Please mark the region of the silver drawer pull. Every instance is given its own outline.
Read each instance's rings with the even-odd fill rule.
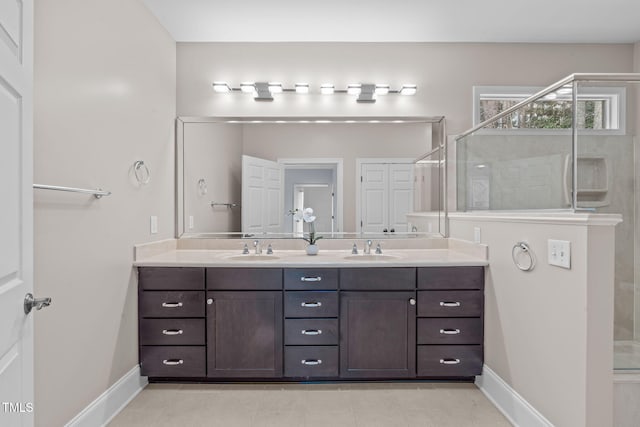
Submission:
[[[163,364],[166,365],[171,366],[180,365],[184,363],[185,362],[181,359],[170,359],[168,360],[163,360]]]
[[[456,335],[461,333],[460,329],[440,329],[440,334],[451,335]]]
[[[451,302],[441,301],[440,304],[440,306],[445,307],[460,307],[462,303],[458,302]]]
[[[302,276],[301,279],[302,282],[319,282],[323,279],[319,276],[313,277]]]
[[[304,359],[300,362],[305,365],[309,365],[313,366],[322,364],[322,360],[318,359]]]
[[[169,308],[175,308],[182,307],[184,303],[180,302],[164,302],[163,304],[162,302],[162,307]]]
[[[313,329],[309,330],[303,330],[300,332],[304,335],[320,335],[322,334],[322,330],[316,330]]]
[[[165,335],[167,335],[171,336],[175,335],[179,335],[183,334],[183,330],[179,329],[180,330],[166,330],[166,329],[161,332]]]
[[[303,307],[312,308],[321,307],[323,303],[319,302],[304,302],[300,304]]]
[[[460,363],[461,362],[460,359],[440,359],[440,364],[451,365],[455,365]]]

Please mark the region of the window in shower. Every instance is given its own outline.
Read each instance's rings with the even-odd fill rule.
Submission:
[[[485,129],[499,131],[542,132],[570,130],[572,125],[572,87],[563,87],[558,90],[536,101],[532,102],[512,113],[488,125]],[[625,98],[625,87],[582,87],[578,96],[578,129],[619,134],[624,134]],[[513,106],[540,90],[538,87],[517,87],[475,86],[474,91],[474,125],[480,123]]]

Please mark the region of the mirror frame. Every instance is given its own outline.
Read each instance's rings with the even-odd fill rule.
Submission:
[[[178,116],[176,120],[175,173],[175,235],[176,239],[201,238],[208,238],[227,239],[233,236],[243,237],[243,232],[185,233],[184,227],[184,125],[191,123],[214,123],[247,124],[302,123],[314,124],[331,122],[352,124],[381,123],[391,123],[395,124],[408,123],[428,123],[440,125],[438,133],[433,132],[432,149],[417,157],[414,163],[437,154],[441,165],[439,176],[441,182],[439,186],[440,206],[439,215],[444,214],[445,230],[439,230],[441,237],[448,237],[447,186],[447,172],[446,162],[447,154],[445,116],[346,116],[336,117],[314,116],[274,116],[270,117],[258,116],[235,117],[229,116]],[[408,238],[402,235],[386,235],[385,238]],[[295,238],[287,233],[283,233],[283,238]],[[415,233],[419,235],[434,235],[434,233]],[[336,239],[353,237],[348,237],[331,237]],[[355,233],[345,233],[352,235],[359,233]],[[275,238],[281,236],[269,236]]]

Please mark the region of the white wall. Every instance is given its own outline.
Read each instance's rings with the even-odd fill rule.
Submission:
[[[640,342],[640,277],[638,277],[639,272],[637,266],[640,266],[640,237],[636,231],[635,242],[635,262],[636,270],[634,284],[634,316],[635,320],[634,329],[634,339]],[[634,127],[636,130],[636,135],[634,143],[635,149],[635,160],[634,164],[635,174],[635,189],[640,188],[640,151],[639,147],[640,141],[640,82],[635,85],[635,107],[636,114],[634,122]],[[640,73],[640,42],[634,44],[634,62],[633,69],[635,73]],[[640,212],[640,197],[635,197],[635,212]],[[640,215],[636,214],[635,221],[635,229],[640,231]]]
[[[137,287],[132,262],[133,244],[174,236],[173,186],[176,53],[174,42],[140,1],[43,0],[35,2],[35,183],[93,188],[100,187],[114,193],[98,201],[89,196],[39,190],[35,194],[35,293],[39,296],[52,296],[53,305],[35,315],[35,392],[36,426],[62,426],[137,364]],[[144,160],[151,170],[151,182],[145,186],[136,185],[130,169],[136,160]],[[151,236],[149,232],[149,215],[159,216],[159,234]]]
[[[485,363],[555,426],[612,426],[613,306],[614,247],[614,226],[588,224],[589,216],[585,214],[558,216],[501,216],[496,213],[483,215],[453,214],[450,223],[452,237],[473,240],[475,226],[480,228],[482,243],[489,245],[489,266],[486,271],[485,294]],[[547,239],[567,240],[571,242],[571,270],[547,264]],[[517,241],[527,241],[538,260],[533,272],[524,272],[517,269],[512,260],[512,248]]]
[[[545,86],[575,72],[631,72],[633,68],[633,45],[626,45],[421,43],[178,43],[178,98],[177,111],[180,116],[209,116],[216,115],[239,116],[318,115],[323,116],[366,115],[446,115],[449,134],[458,134],[472,126],[472,86],[477,85],[534,85]],[[281,94],[272,102],[256,102],[246,94],[215,94],[211,84],[216,79],[237,85],[243,81],[278,81],[291,83],[306,81],[316,85],[316,91],[320,83],[332,82],[341,87],[354,82],[386,82],[397,88],[401,83],[417,83],[419,90],[415,97],[386,96],[380,98],[376,104],[357,104],[352,96],[336,96]]]

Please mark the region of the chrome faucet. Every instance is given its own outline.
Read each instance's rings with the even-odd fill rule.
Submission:
[[[363,252],[365,254],[370,254],[371,252],[371,247],[373,242],[371,240],[367,240],[365,243],[364,249]]]
[[[260,255],[262,252],[262,248],[259,240],[254,240],[253,243],[253,245],[255,249],[255,253],[256,255]]]

